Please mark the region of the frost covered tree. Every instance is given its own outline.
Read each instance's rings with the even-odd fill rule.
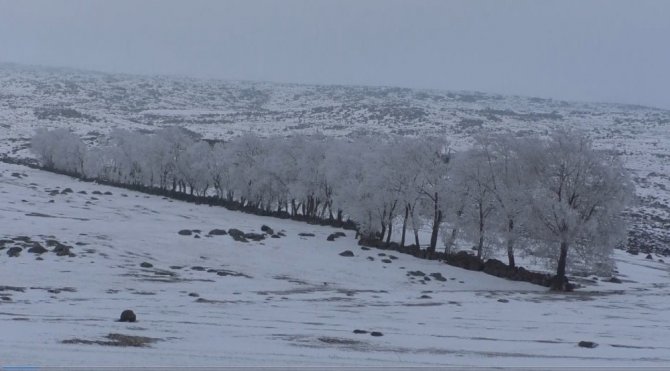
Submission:
[[[621,232],[623,228],[622,212],[632,198],[632,184],[619,160],[594,149],[590,140],[580,132],[572,131],[556,131],[547,141],[538,141],[536,145],[525,147],[524,152],[535,180],[532,197],[533,225],[532,237],[553,246],[558,252],[556,277],[551,289],[566,290],[566,270],[568,255],[571,248],[588,249],[600,252],[590,255],[596,257],[607,257],[614,248],[614,237],[622,237]]]

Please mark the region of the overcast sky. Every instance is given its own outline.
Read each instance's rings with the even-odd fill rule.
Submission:
[[[291,82],[384,85],[457,90],[472,90],[579,100],[633,103],[670,108],[670,1],[562,0],[551,1],[345,0],[208,1],[74,0],[0,0],[0,61],[76,67],[106,71],[148,74],[176,74],[200,77]]]

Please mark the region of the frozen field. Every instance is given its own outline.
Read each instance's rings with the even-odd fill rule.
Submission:
[[[430,366],[441,365],[516,366],[667,366],[670,362],[670,294],[667,263],[616,251],[619,284],[587,279],[579,281],[587,286],[573,293],[549,293],[542,287],[502,279],[392,252],[360,249],[351,231],[332,242],[325,237],[338,230],[296,222],[255,216],[213,207],[184,203],[72,179],[19,166],[0,163],[0,366],[17,365],[141,366],[306,365]],[[228,235],[207,236],[210,230],[235,228],[259,234],[265,224],[284,237],[237,243]],[[110,333],[150,338],[144,347],[111,346]],[[134,309],[139,321],[133,323],[116,322],[123,309]],[[578,347],[578,341],[594,341],[600,345],[592,349]],[[39,245],[49,250],[41,255],[27,251]],[[354,330],[378,331],[384,335],[354,334]],[[185,229],[202,231],[188,236],[177,234]],[[23,248],[16,258],[8,254],[13,247]],[[58,255],[51,250],[68,250],[74,255]],[[345,250],[353,251],[354,257],[339,256]]]

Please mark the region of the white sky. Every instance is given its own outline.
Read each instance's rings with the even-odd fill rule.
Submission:
[[[469,90],[581,100],[632,103],[670,108],[670,1],[566,0],[511,1],[346,0],[328,1],[310,0],[238,1],[216,0],[104,0],[0,0],[0,61],[87,68],[106,71],[148,74],[178,74],[200,77],[291,82],[384,85],[460,90]]]

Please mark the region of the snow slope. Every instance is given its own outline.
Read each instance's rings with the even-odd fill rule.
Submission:
[[[506,280],[400,254],[389,263],[382,262],[381,250],[364,250],[357,246],[351,232],[332,242],[325,240],[334,228],[250,215],[214,207],[185,203],[80,181],[19,166],[0,163],[0,239],[4,239],[0,257],[0,366],[21,365],[58,366],[162,366],[283,365],[297,366],[352,365],[362,366],[455,365],[502,366],[666,366],[670,361],[670,308],[667,264],[616,251],[621,284],[587,280],[588,286],[574,293],[549,293],[542,287]],[[65,344],[64,339],[102,340],[110,332],[161,339],[147,347],[133,348],[86,344]],[[38,256],[24,249],[18,257],[8,257],[9,248],[23,245],[21,235],[46,246],[49,238],[72,247],[73,256],[58,256],[51,251]],[[205,236],[213,228],[259,232],[263,224],[287,236],[245,243],[235,241],[229,236]],[[123,323],[115,321],[123,309],[134,309],[139,322]],[[407,276],[409,271],[442,274],[447,281]],[[596,341],[600,345],[592,350],[576,346],[580,340]],[[200,237],[178,235],[181,229],[201,229]],[[381,337],[352,333],[356,329],[383,332]],[[354,251],[354,257],[339,256],[344,249]],[[142,262],[152,263],[152,268],[139,267]],[[301,237],[298,233],[314,233],[314,237]]]
[[[110,74],[69,69],[24,66],[0,63],[0,156],[29,157],[29,140],[37,128],[69,127],[92,143],[102,139],[113,127],[151,132],[161,126],[180,125],[201,134],[208,139],[228,139],[249,131],[267,135],[288,135],[302,133],[346,137],[368,135],[439,135],[447,137],[456,149],[468,146],[476,135],[493,133],[544,134],[555,128],[578,128],[587,131],[598,147],[620,154],[633,175],[640,204],[631,210],[633,229],[629,243],[638,249],[659,251],[670,248],[670,111],[629,105],[569,102],[546,99],[457,91],[414,90],[389,87],[326,86],[192,79],[175,77]]]

